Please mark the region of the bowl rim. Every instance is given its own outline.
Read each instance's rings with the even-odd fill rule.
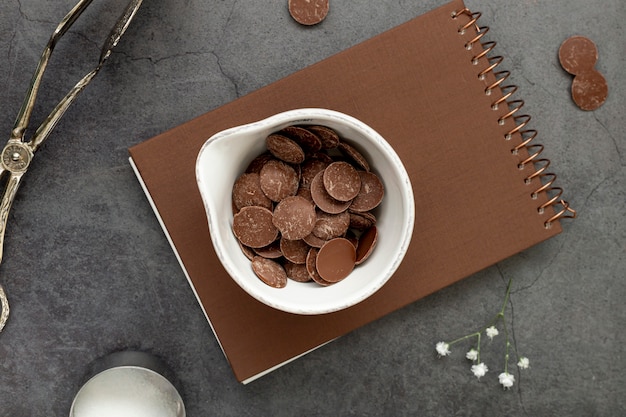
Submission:
[[[278,113],[260,120],[226,129],[218,132],[205,141],[200,150],[196,162],[196,176],[208,223],[212,244],[218,258],[228,274],[245,292],[262,303],[279,310],[300,315],[317,315],[335,312],[352,306],[366,299],[376,292],[392,277],[406,254],[413,233],[415,218],[415,205],[413,191],[409,176],[397,153],[385,139],[371,127],[354,117],[338,111],[320,108],[299,108]],[[220,227],[218,216],[212,213],[217,212],[214,200],[207,191],[208,182],[203,177],[203,165],[208,154],[213,146],[233,137],[251,134],[269,128],[277,130],[285,126],[295,124],[310,124],[313,120],[322,125],[324,120],[347,125],[373,140],[379,151],[392,161],[391,167],[403,184],[401,190],[405,197],[402,199],[404,227],[395,257],[383,275],[339,302],[321,304],[317,306],[297,306],[290,302],[281,301],[280,296],[269,296],[258,293],[245,277],[240,277],[231,265],[232,257],[222,251],[223,247],[218,238]],[[318,287],[322,289],[329,289],[342,283],[327,287]],[[274,289],[268,286],[270,290],[280,291],[283,289]]]

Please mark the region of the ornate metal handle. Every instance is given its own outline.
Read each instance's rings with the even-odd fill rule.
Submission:
[[[34,153],[45,140],[78,95],[98,73],[126,30],[141,4],[143,0],[131,0],[109,34],[102,47],[98,65],[75,85],[59,103],[36,131],[29,143],[24,141],[24,135],[27,128],[43,76],[53,50],[57,42],[90,4],[93,0],[80,0],[59,24],[51,36],[42,54],[19,112],[9,140],[1,155],[1,164],[0,177],[8,173],[9,177],[6,182],[5,189],[0,206],[0,262],[2,261],[4,238],[8,215],[23,175],[26,171],[32,159]],[[0,284],[0,333],[5,325],[9,315],[9,304],[4,288]]]

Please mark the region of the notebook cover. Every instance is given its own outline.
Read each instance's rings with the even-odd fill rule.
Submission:
[[[541,215],[536,208],[548,199],[544,192],[534,199],[530,197],[539,180],[526,184],[524,179],[536,169],[530,164],[520,170],[517,163],[527,154],[513,155],[510,149],[522,140],[520,134],[507,141],[504,136],[517,126],[511,116],[502,125],[496,120],[510,111],[505,104],[495,111],[490,106],[503,93],[498,89],[486,96],[484,88],[496,79],[490,71],[484,81],[477,74],[490,65],[486,58],[474,65],[471,61],[482,47],[478,42],[471,51],[464,45],[477,34],[473,25],[464,35],[458,32],[459,26],[469,21],[469,15],[452,19],[452,13],[465,7],[462,1],[456,0],[216,109],[131,148],[129,154],[148,195],[238,381],[245,382],[342,335],[500,261],[562,231],[558,221],[546,229],[543,224],[554,212],[550,207]],[[408,171],[414,189],[416,220],[411,245],[399,269],[381,290],[358,305],[339,312],[316,316],[301,316],[274,310],[253,299],[237,286],[222,267],[212,247],[204,209],[195,179],[195,160],[202,145],[211,135],[230,127],[256,121],[282,111],[305,107],[322,107],[350,114],[373,127],[394,147]]]

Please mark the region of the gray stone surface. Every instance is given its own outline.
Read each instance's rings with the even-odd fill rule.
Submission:
[[[626,212],[625,68],[626,4],[623,0],[467,1],[470,8],[484,12],[481,22],[492,27],[487,37],[498,41],[497,51],[506,57],[502,68],[510,70],[539,138],[579,219],[564,222],[564,233],[350,334],[246,386],[237,383],[128,163],[127,148],[440,5],[443,1],[332,1],[330,13],[322,25],[306,28],[298,25],[288,16],[287,0],[255,2],[147,0],[106,67],[73,106],[35,158],[16,199],[10,218],[0,278],[12,302],[12,315],[0,339],[0,417],[66,415],[92,361],[112,351],[133,348],[159,355],[177,372],[189,416],[439,415],[444,416],[614,416],[626,414],[625,386]],[[0,130],[8,136],[42,48],[56,24],[74,4],[73,0],[3,0],[0,4]],[[36,127],[68,89],[97,62],[100,46],[126,0],[97,0],[58,45],[48,69],[31,124]],[[514,279],[507,317],[517,350],[531,359],[531,368],[521,372],[511,366],[517,381],[511,390],[503,391],[496,380],[503,367],[503,335],[483,344],[483,358],[491,370],[478,382],[463,355],[470,343],[454,346],[452,357],[438,359],[433,348],[437,341],[453,339],[483,325],[499,309],[508,278]],[[601,53],[597,67],[609,81],[609,99],[599,110],[584,113],[570,101],[571,77],[560,68],[556,53],[561,42],[575,33],[595,40]]]

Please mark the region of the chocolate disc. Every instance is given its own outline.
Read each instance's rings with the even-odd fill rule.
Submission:
[[[322,279],[329,282],[339,282],[348,276],[355,266],[356,254],[356,249],[350,241],[344,238],[336,238],[327,242],[319,250],[316,261],[316,267],[318,272]]]
[[[284,199],[279,203],[274,210],[273,219],[273,223],[281,233],[284,238],[291,240],[299,240],[310,234],[315,226],[316,218],[315,206],[303,197],[296,196],[292,196]]]
[[[306,265],[307,271],[312,280],[319,284],[319,285],[326,286],[332,285],[332,283],[323,279],[318,273],[316,265],[317,261],[317,257],[319,250],[316,248],[311,248],[307,256]]]
[[[316,248],[321,248],[326,241],[326,240],[319,238],[312,233],[302,239],[311,247]]]
[[[350,215],[347,211],[337,214],[330,214],[318,210],[316,223],[312,233],[319,238],[325,240],[329,240],[344,235],[348,229],[350,224]]]
[[[365,261],[369,257],[373,250],[377,242],[377,229],[374,225],[366,231],[361,235],[358,241],[356,252],[356,259],[355,264],[358,265]]]
[[[376,222],[376,217],[370,212],[350,212],[350,228],[353,228],[357,230],[365,230],[373,226]]]
[[[287,277],[295,281],[300,282],[308,282],[312,279],[308,272],[307,268],[305,263],[300,264],[296,264],[291,262],[286,262],[283,266],[285,270]]]
[[[265,258],[272,259],[277,259],[283,256],[280,246],[280,240],[276,240],[268,245],[261,248],[252,248],[256,255],[261,256]]]
[[[301,171],[300,186],[306,188],[310,188],[311,183],[317,174],[325,169],[330,163],[324,160],[315,158],[308,158],[301,166]]]
[[[282,161],[276,160],[271,160],[264,165],[260,172],[260,184],[261,188],[267,197],[273,201],[278,202],[287,197],[295,195],[298,189],[299,177],[294,168]]]
[[[288,5],[289,11],[294,20],[303,25],[307,25],[308,26],[320,23],[327,16],[329,9],[329,0],[289,0]]]
[[[350,201],[358,195],[361,187],[361,180],[358,172],[353,166],[346,162],[342,161],[338,161],[331,164],[323,171],[323,181],[324,187],[329,195],[335,199],[341,201]]]
[[[273,155],[269,152],[264,152],[258,156],[253,159],[248,166],[245,171],[245,173],[259,173],[264,165],[270,160],[274,159]]]
[[[282,161],[293,164],[299,164],[303,162],[305,158],[304,152],[301,146],[291,139],[285,136],[278,134],[270,134],[266,139],[266,145],[271,154]]]
[[[260,206],[271,210],[273,205],[271,200],[263,193],[260,184],[260,177],[258,173],[244,173],[234,182],[232,193],[233,203],[237,211],[246,206]]]
[[[346,202],[337,200],[330,196],[324,187],[323,178],[324,172],[319,172],[314,178],[311,184],[311,196],[318,208],[327,213],[336,214],[345,211],[351,203],[351,201]]]
[[[594,68],[598,58],[598,50],[594,42],[587,38],[582,36],[572,36],[561,44],[558,54],[561,65],[566,71],[574,76],[571,88],[572,100],[583,110],[595,110],[605,102],[608,96],[608,85],[606,80],[602,74]]]
[[[241,243],[252,248],[260,248],[268,245],[277,239],[278,234],[278,230],[273,223],[273,215],[271,211],[265,208],[257,206],[249,206],[243,208],[234,216],[233,223],[233,231],[235,235]]]
[[[366,158],[358,151],[352,146],[343,141],[339,143],[338,147],[341,152],[352,160],[363,169],[367,171],[371,170],[369,164]]]
[[[351,211],[360,212],[364,212],[372,210],[380,204],[384,195],[384,188],[382,183],[378,176],[371,172],[365,171],[358,171],[361,181],[360,191],[353,201],[349,208]]]
[[[308,126],[307,129],[315,134],[321,139],[322,149],[332,149],[337,147],[340,141],[339,135],[332,129],[325,126]]]
[[[309,154],[317,152],[322,148],[321,140],[318,136],[304,128],[299,126],[288,126],[281,130],[281,133],[291,138],[296,142]]]
[[[284,288],[287,284],[287,276],[284,268],[278,262],[259,256],[255,256],[252,261],[252,268],[255,273],[263,282],[272,287],[277,288]]]
[[[280,241],[280,250],[285,258],[291,262],[297,264],[304,264],[310,247],[304,240],[290,240],[283,237]]]

